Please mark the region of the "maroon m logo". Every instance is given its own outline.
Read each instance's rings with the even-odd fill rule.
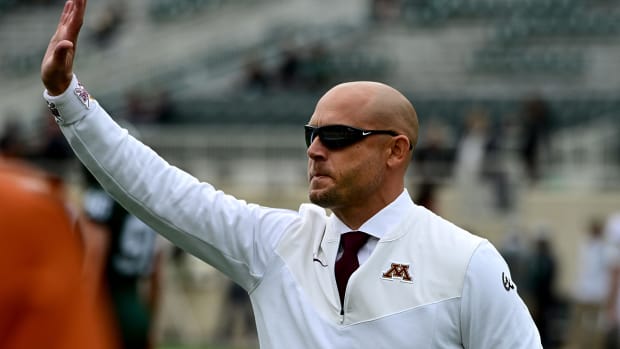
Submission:
[[[412,282],[412,279],[409,273],[409,264],[391,263],[391,266],[389,270],[382,274],[382,278],[391,280],[395,279],[399,279],[405,282]]]

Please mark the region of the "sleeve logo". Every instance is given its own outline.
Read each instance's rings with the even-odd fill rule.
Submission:
[[[90,100],[91,98],[89,93],[88,92],[80,82],[78,82],[78,86],[74,89],[74,93],[86,108],[90,109]]]
[[[513,283],[509,277],[503,272],[502,273],[502,282],[504,287],[506,291],[509,291],[515,288],[514,284]]]
[[[55,104],[55,103],[47,101],[47,106],[50,112],[54,117],[59,118],[60,118],[60,113]]]

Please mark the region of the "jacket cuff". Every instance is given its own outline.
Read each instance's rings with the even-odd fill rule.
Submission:
[[[50,96],[47,90],[43,93],[43,97],[47,101],[47,105],[50,111],[59,125],[68,125],[80,120],[88,113],[97,106],[97,102],[93,99],[85,88],[78,80],[75,74],[68,88],[61,94],[57,96]]]

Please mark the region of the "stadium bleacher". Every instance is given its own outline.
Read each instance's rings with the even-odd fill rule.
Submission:
[[[307,122],[318,98],[334,83],[351,80],[380,80],[397,86],[416,106],[424,133],[433,123],[449,129],[449,150],[454,153],[467,113],[475,108],[486,111],[492,125],[507,121],[520,125],[524,100],[533,94],[545,99],[551,112],[551,155],[545,164],[545,176],[540,187],[518,186],[525,203],[519,213],[531,223],[548,216],[562,233],[560,254],[565,264],[572,261],[571,249],[578,232],[579,220],[594,212],[603,214],[618,201],[620,158],[620,60],[620,3],[607,0],[401,0],[389,20],[372,19],[366,0],[341,0],[332,2],[273,0],[134,0],[127,2],[127,20],[106,47],[99,47],[91,39],[94,20],[109,1],[91,1],[78,56],[79,75],[95,96],[114,116],[131,118],[126,100],[129,93],[142,93],[144,106],[156,105],[161,91],[169,93],[173,117],[160,124],[154,122],[137,125],[145,141],[175,164],[228,189],[265,201],[297,201],[305,198],[304,146],[301,126]],[[27,123],[40,115],[43,105],[38,71],[41,58],[60,11],[62,0],[36,1],[0,0],[0,129],[9,114],[20,114]],[[252,60],[264,69],[270,85],[260,91],[244,87],[246,68]],[[286,85],[277,74],[291,49],[297,56],[296,84]],[[477,217],[480,231],[487,231],[492,240],[504,232],[495,218]],[[459,214],[453,190],[446,188],[445,215]],[[569,288],[570,275],[562,275],[562,290]],[[294,186],[290,192],[283,192],[281,182]],[[416,184],[418,172],[409,179]],[[267,196],[275,190],[280,197]],[[204,334],[196,330],[197,341]],[[575,270],[569,263],[565,270]]]
[[[575,40],[612,39],[620,33],[620,14],[617,6],[610,2],[589,2],[581,0],[551,0],[537,1],[517,0],[495,1],[478,0],[466,1],[450,0],[428,1],[411,0],[404,2],[404,20],[409,24],[422,27],[445,25],[451,21],[466,20],[488,22],[495,32],[495,36],[474,53],[473,71],[480,73],[507,74],[580,74],[584,69],[585,46],[574,46]],[[542,47],[532,47],[542,40],[547,44]],[[567,43],[573,44],[571,48],[565,48]]]

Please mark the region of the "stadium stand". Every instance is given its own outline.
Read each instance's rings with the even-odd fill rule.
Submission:
[[[591,3],[580,0],[556,0],[534,1],[515,0],[509,1],[484,1],[480,0],[466,1],[441,0],[432,2],[404,1],[403,17],[406,22],[416,26],[440,26],[455,20],[483,21],[492,25],[495,33],[494,38],[474,53],[474,62],[472,67],[477,73],[508,74],[578,74],[584,70],[584,45],[568,48],[563,43],[572,42],[576,40],[611,39],[620,32],[620,15],[616,6],[608,2]],[[543,47],[536,47],[541,40],[546,41]]]
[[[166,106],[166,118],[146,117],[138,126],[143,140],[175,164],[247,200],[294,208],[305,196],[306,179],[302,130],[319,96],[331,85],[346,80],[381,80],[396,86],[414,102],[424,128],[434,125],[444,130],[444,160],[452,162],[467,114],[477,108],[485,111],[491,125],[522,126],[523,101],[534,94],[543,98],[549,105],[550,145],[543,164],[543,176],[538,186],[528,186],[520,176],[511,184],[521,204],[511,217],[485,216],[472,221],[460,215],[450,172],[442,181],[440,204],[445,215],[454,215],[498,242],[509,224],[522,219],[531,226],[547,218],[562,235],[557,248],[565,270],[560,279],[560,290],[567,291],[571,280],[573,239],[581,218],[595,214],[604,215],[618,204],[620,153],[620,64],[620,4],[613,0],[418,0],[384,1],[382,6],[397,6],[373,13],[367,0],[314,1],[310,0],[233,1],[211,0],[134,0],[125,3],[126,15],[109,42],[101,47],[92,38],[98,15],[102,13],[109,1],[91,1],[77,63],[79,76],[102,104],[117,117],[132,119],[129,94],[150,114]],[[41,85],[37,76],[40,59],[58,15],[60,1],[29,1],[37,5],[11,0],[0,0],[0,55],[0,128],[9,114],[21,114],[27,124],[40,115]],[[507,162],[517,159],[518,134],[505,145]],[[410,177],[412,185],[420,183],[420,175],[415,168]],[[196,330],[193,335],[197,343],[207,331]],[[420,137],[420,147],[427,146],[428,134]],[[205,288],[217,294],[216,281]],[[293,189],[284,192],[282,182]]]

